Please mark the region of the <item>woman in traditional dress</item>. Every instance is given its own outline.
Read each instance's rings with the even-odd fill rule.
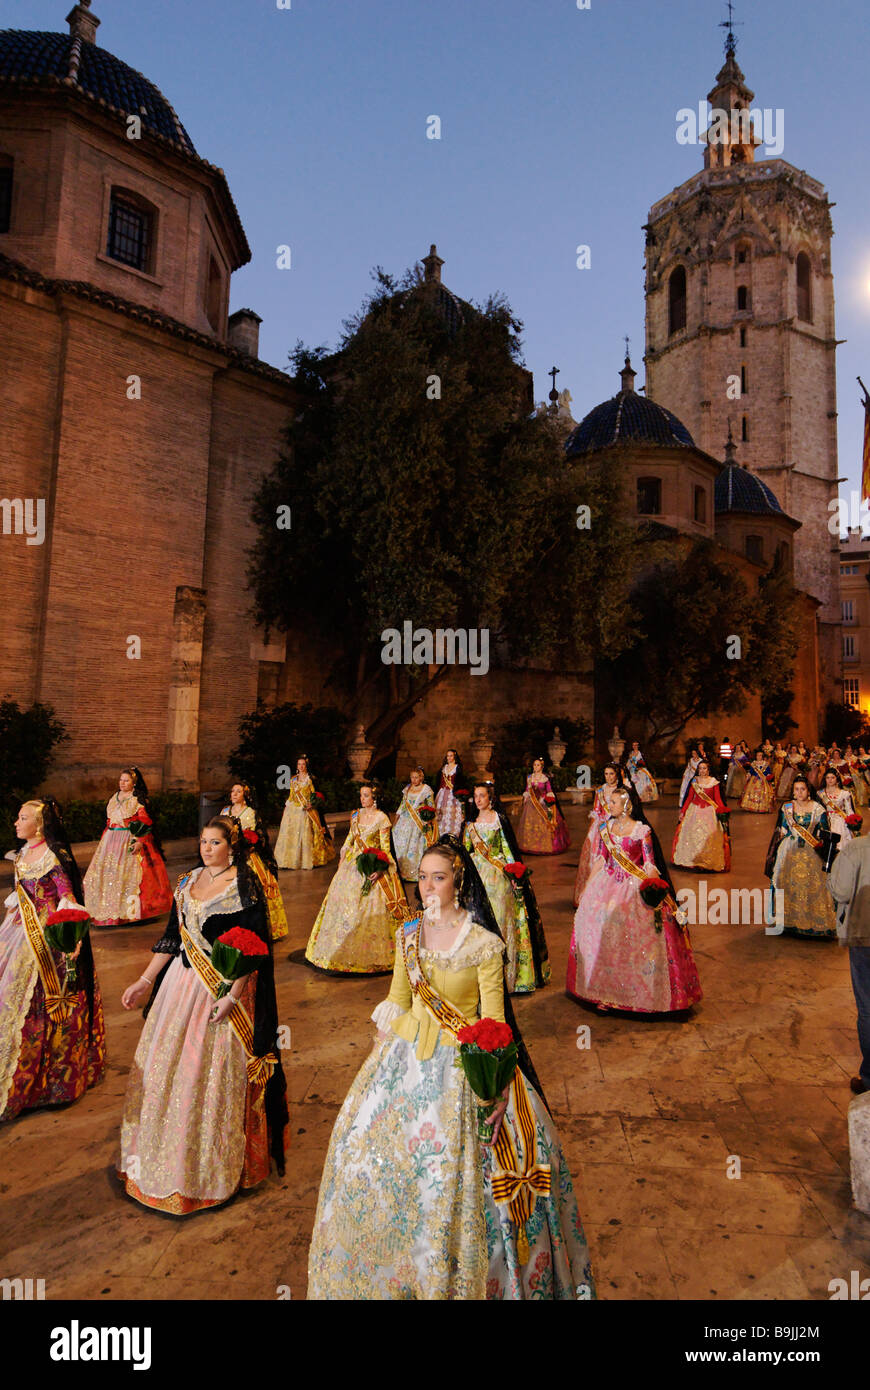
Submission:
[[[84,877],[85,904],[95,926],[106,927],[153,918],[169,910],[173,899],[162,849],[150,809],[147,787],[139,769],[134,765],[121,771],[118,790],[107,803],[107,823],[96,851]]]
[[[778,739],[775,744],[772,756],[770,760],[772,765],[774,793],[776,795],[780,779],[783,771],[787,756],[786,751],[781,742]]]
[[[846,743],[842,756],[849,779],[847,783],[844,777],[844,784],[850,792],[856,807],[867,805],[867,785],[864,775],[864,765],[857,751],[851,743]]]
[[[466,823],[463,842],[485,887],[496,923],[506,944],[505,969],[508,989],[511,994],[529,994],[549,981],[550,973],[547,945],[535,896],[508,818],[500,807],[493,783],[477,783],[473,791],[474,809]]]
[[[504,978],[504,947],[475,869],[457,841],[452,836],[425,852],[419,869],[419,889],[427,907],[409,919],[400,933],[390,994],[373,1010],[377,1037],[343,1104],[333,1130],[322,1175],[309,1258],[308,1300],[583,1300],[595,1297],[590,1260],[571,1180],[556,1131],[514,1018]],[[457,1056],[456,1033],[480,1016],[509,1024],[518,1045],[518,1071],[492,1113],[492,1142],[482,1144],[478,1132],[478,1103]]]
[[[782,806],[769,848],[764,872],[771,882],[772,909],[769,918],[782,924],[784,932],[792,935],[833,939],[836,935],[835,908],[819,851],[826,852],[829,829],[828,815],[811,788],[806,777],[799,773],[793,784],[793,798]],[[781,914],[777,916],[776,890],[781,891]]]
[[[339,864],[318,912],[305,952],[306,961],[323,970],[338,973],[376,974],[391,971],[395,953],[395,932],[409,910],[397,869],[388,818],[376,805],[377,788],[373,782],[363,782],[360,788],[360,808],[352,813],[349,831],[339,856]],[[364,875],[357,863],[360,854],[379,849],[385,857],[383,872]]]
[[[747,743],[741,739],[736,746],[730,762],[725,785],[725,799],[742,796],[747,776],[746,769],[751,759]]]
[[[309,770],[309,759],[304,755],[297,758],[297,772],[291,778],[289,791],[276,841],[274,858],[279,869],[310,869],[331,862],[336,852],[322,814],[322,795],[317,791]]]
[[[774,809],[774,784],[773,773],[762,748],[758,748],[754,759],[746,766],[746,783],[740,802],[741,809],[752,812],[766,813]]]
[[[6,900],[6,914],[0,926],[0,1121],[10,1119],[29,1108],[63,1105],[77,1100],[104,1076],[106,1061],[104,1016],[90,940],[87,933],[74,951],[72,971],[68,957],[48,944],[43,933],[51,912],[84,907],[81,877],[64,830],[60,808],[52,797],[25,802],[15,822],[16,835],[26,843],[14,857],[14,890]]]
[[[461,837],[465,814],[465,806],[468,795],[468,788],[465,783],[462,763],[455,749],[448,747],[439,777],[435,801],[438,819],[439,834],[453,834]]]
[[[581,850],[574,888],[573,903],[575,910],[592,868],[598,848],[598,840],[600,825],[610,816],[609,797],[611,791],[622,784],[621,769],[614,763],[608,763],[603,770],[603,782],[596,788],[589,816],[590,826]]]
[[[632,782],[642,803],[648,803],[657,800],[659,794],[656,782],[645,763],[638,741],[633,741],[630,753],[626,761],[626,767]]]
[[[691,782],[696,775],[698,763],[704,755],[702,746],[694,746],[690,749],[687,763],[682,776],[679,797],[679,804],[682,805]]]
[[[780,802],[791,798],[794,779],[798,774],[807,775],[808,769],[802,762],[798,748],[796,744],[791,744],[776,788],[776,797]]]
[[[248,784],[236,783],[230,789],[228,805],[223,808],[221,815],[231,818],[237,822],[248,843],[248,861],[262,888],[267,910],[271,938],[273,942],[285,937],[289,930],[279,885],[277,879],[277,866],[270,844],[267,830],[253,804],[252,792]]]
[[[124,1106],[117,1171],[128,1194],[146,1206],[179,1216],[227,1202],[239,1189],[253,1187],[268,1178],[272,1158],[283,1175],[287,1120],[286,1086],[278,1045],[278,1020],[269,930],[262,889],[247,861],[246,842],[235,821],[217,816],[201,831],[201,864],[179,879],[167,928],[155,945],[146,972],[122,994],[123,1008],[130,1010],[147,1000],[145,1022],[130,1072]],[[210,962],[215,941],[235,927],[252,934],[263,945],[256,971],[232,982],[229,993],[219,996],[224,979]]]
[[[538,757],[533,760],[532,770],[527,777],[516,828],[516,839],[521,852],[530,854],[548,855],[561,853],[570,846],[570,835],[555,792],[544,770],[544,758]]]
[[[860,745],[855,760],[855,765],[853,769],[853,799],[856,806],[864,807],[870,804],[870,782],[868,782],[868,773],[870,773],[870,757],[865,746]]]
[[[675,866],[725,873],[731,866],[730,834],[728,828],[728,811],[722,799],[718,780],[712,776],[706,760],[700,760],[695,777],[691,782],[680,810],[679,820],[673,843],[672,862]]]
[[[816,745],[809,757],[808,770],[808,778],[809,784],[813,790],[818,790],[827,764],[827,757],[826,750],[820,745]]]
[[[685,912],[677,907],[672,884],[650,826],[632,818],[630,797],[625,789],[615,789],[610,796],[611,817],[600,827],[601,865],[590,875],[575,914],[569,954],[566,988],[570,996],[596,1006],[600,1012],[616,1009],[645,1014],[675,1013],[689,1009],[702,995],[688,932],[680,920]]]
[[[819,801],[827,815],[830,833],[840,836],[839,849],[843,848],[860,831],[862,820],[855,810],[850,791],[844,787],[839,772],[830,767],[825,771],[823,785],[819,791]]]
[[[419,765],[410,771],[409,782],[403,789],[402,797],[393,831],[393,839],[399,875],[406,882],[416,882],[418,865],[423,852],[438,839],[438,824],[432,788],[426,783],[424,770]]]

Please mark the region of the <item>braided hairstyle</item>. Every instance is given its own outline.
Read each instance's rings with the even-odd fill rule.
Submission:
[[[435,845],[425,851],[421,859],[436,854],[451,864],[454,876],[454,884],[460,906],[469,912],[473,920],[489,932],[503,940],[491,907],[485,887],[470,855],[458,837],[445,833]],[[510,1026],[518,1046],[518,1066],[533,1086],[549,1111],[549,1107],[517,1022],[503,971],[503,1006],[505,1022]],[[419,886],[415,884],[416,897],[422,908]]]

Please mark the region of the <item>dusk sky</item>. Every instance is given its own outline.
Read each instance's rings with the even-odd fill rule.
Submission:
[[[582,11],[574,0],[293,0],[289,10],[270,0],[93,0],[99,44],[148,76],[173,104],[201,156],[224,168],[253,252],[252,262],[234,276],[231,309],[248,306],[262,315],[261,357],[283,368],[295,341],[335,346],[343,323],[371,289],[370,270],[377,264],[398,275],[437,243],[446,285],[463,298],[480,301],[500,290],[524,324],[524,352],[540,400],[549,391],[548,369],[557,364],[576,419],[618,390],[625,333],[643,383],[643,227],[650,205],[702,167],[702,149],[676,143],[677,111],[704,99],[723,60],[722,0],[594,0]],[[866,132],[870,11],[866,0],[760,0],[735,7],[737,56],[757,105],[784,112],[782,157],[822,181],[833,202],[837,337],[848,340],[838,353],[840,473],[858,482],[863,421],[856,375],[870,383],[870,231]],[[70,0],[8,0],[0,5],[2,27],[65,31]],[[291,246],[292,269],[276,269],[276,247]],[[591,269],[576,269],[577,244],[591,246]],[[427,117],[441,118],[441,140],[426,139]]]

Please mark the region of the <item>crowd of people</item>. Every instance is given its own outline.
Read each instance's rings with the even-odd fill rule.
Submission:
[[[274,850],[248,785],[234,782],[222,811],[201,832],[198,861],[171,887],[144,779],[136,766],[123,769],[106,809],[106,827],[83,880],[52,797],[25,802],[16,822],[15,884],[0,931],[0,1122],[31,1108],[75,1102],[105,1074],[105,1025],[90,932],[170,915],[139,977],[123,990],[124,1009],[142,1008],[144,1023],[131,1068],[120,1124],[117,1175],[128,1195],[145,1206],[179,1216],[219,1204],[283,1169],[288,1117],[275,992],[275,945],[289,933],[278,873],[336,865],[310,932],[304,960],[327,975],[391,975],[390,991],[371,1014],[378,1036],[337,1117],[324,1168],[310,1255],[310,1298],[594,1298],[588,1249],[559,1138],[511,1003],[548,986],[552,974],[543,923],[525,857],[563,854],[572,841],[545,758],[534,757],[513,813],[509,815],[492,780],[466,777],[457,749],[447,749],[437,778],[412,767],[394,821],[379,807],[379,784],[365,779],[342,846],[335,845],[306,755],[297,759]],[[636,741],[625,760],[608,763],[594,792],[575,880],[565,992],[589,1009],[646,1017],[687,1016],[703,995],[687,924],[670,868],[724,874],[731,866],[730,799],[747,813],[777,813],[764,872],[782,898],[785,933],[834,939],[851,917],[852,968],[864,1060],[853,1090],[870,1089],[870,947],[860,943],[870,909],[854,906],[859,885],[870,895],[870,862],[848,852],[868,800],[870,762],[864,749],[725,742],[719,749],[691,746],[680,787],[677,825],[668,858],[643,809],[661,795]],[[494,1054],[511,1064],[482,1097],[466,1058],[483,1050],[470,1038],[481,1019],[501,1041]]]

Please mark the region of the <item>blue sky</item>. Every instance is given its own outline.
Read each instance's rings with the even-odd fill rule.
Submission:
[[[465,299],[502,291],[524,324],[524,349],[539,400],[549,391],[548,368],[560,366],[559,386],[571,389],[576,419],[617,390],[625,333],[643,381],[643,232],[650,205],[701,167],[700,148],[676,144],[676,112],[704,98],[723,59],[722,0],[592,0],[585,11],[572,0],[297,0],[283,11],[274,0],[93,0],[100,44],[149,76],[173,103],[201,155],[224,169],[253,251],[252,263],[234,276],[231,308],[250,306],[262,316],[261,357],[283,368],[295,342],[336,344],[343,319],[360,306],[376,263],[397,274],[438,244],[445,284]],[[848,341],[838,352],[840,473],[857,483],[863,422],[856,374],[870,382],[870,231],[866,134],[870,8],[865,0],[759,0],[751,7],[737,0],[738,59],[758,105],[785,111],[785,159],[823,181],[833,202],[837,336]],[[2,26],[65,31],[70,0],[0,0]],[[291,245],[292,270],[277,270],[275,248]],[[591,246],[591,270],[576,269],[575,247]],[[441,117],[441,140],[426,139],[427,116]]]

